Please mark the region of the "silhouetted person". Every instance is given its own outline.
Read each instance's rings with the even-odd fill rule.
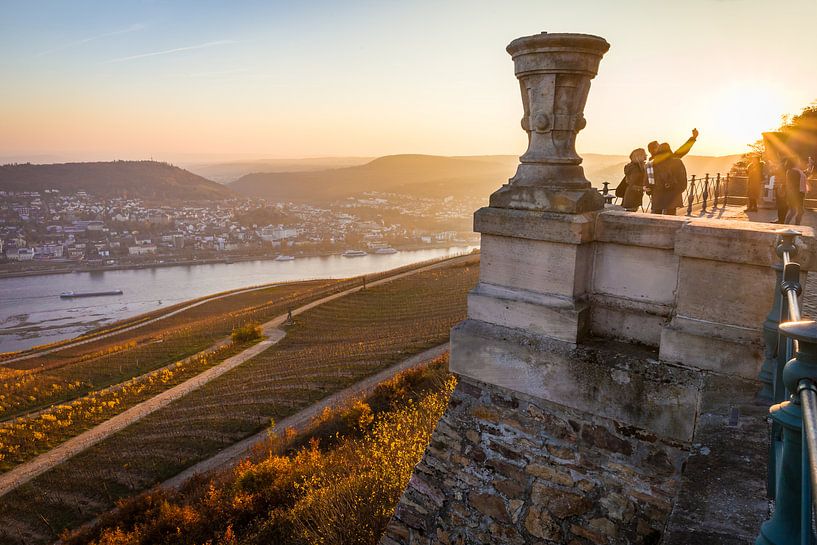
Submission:
[[[752,157],[747,168],[747,205],[746,212],[758,211],[757,202],[760,195],[763,176],[763,166],[758,155]]]
[[[643,148],[639,148],[632,151],[630,155],[630,163],[624,166],[624,170],[626,185],[626,191],[622,201],[622,207],[629,211],[636,211],[641,205],[643,201],[644,189],[647,184],[646,161],[647,157],[646,152]]]
[[[773,190],[777,212],[777,219],[772,221],[771,223],[785,224],[788,211],[788,204],[786,194],[785,173],[786,169],[783,163],[774,163],[770,168],[770,182]]]
[[[651,210],[653,214],[676,215],[677,208],[682,205],[682,193],[686,189],[687,181],[686,170],[680,158],[675,157],[668,143],[661,143],[656,151],[656,157],[661,156],[665,157],[659,162],[653,164],[655,184],[652,189],[652,206]]]
[[[807,190],[805,173],[800,169],[794,161],[786,161],[785,182],[787,201],[789,210],[786,216],[785,224],[800,225],[804,211],[804,203],[806,191]]]

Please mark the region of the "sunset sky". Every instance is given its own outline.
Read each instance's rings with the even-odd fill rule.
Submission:
[[[765,130],[778,126],[781,114],[794,113],[817,98],[817,0],[558,1],[303,1],[18,1],[0,0],[0,160],[43,156],[59,160],[79,160],[152,157],[172,161],[194,158],[372,156],[397,153],[466,154],[522,153],[526,140],[519,126],[521,103],[510,57],[503,48],[514,38],[543,31],[596,33],[612,43],[592,87],[586,111],[589,126],[578,136],[579,151],[623,154],[656,138],[680,144],[695,125],[702,133],[694,153],[718,155],[741,152]]]

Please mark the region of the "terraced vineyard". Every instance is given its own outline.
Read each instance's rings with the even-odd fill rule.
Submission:
[[[183,360],[171,366],[153,371],[110,388],[99,389],[69,402],[56,404],[43,410],[0,423],[0,472],[8,470],[33,458],[37,455],[53,448],[63,442],[135,405],[183,382],[246,348],[252,343],[225,344]]]
[[[54,539],[62,528],[73,527],[110,508],[118,498],[129,496],[171,476],[236,441],[268,426],[271,419],[280,419],[403,358],[447,341],[450,327],[464,318],[466,293],[477,282],[477,264],[449,266],[412,275],[331,301],[301,314],[280,343],[193,392],[0,498],[0,542],[40,544]]]

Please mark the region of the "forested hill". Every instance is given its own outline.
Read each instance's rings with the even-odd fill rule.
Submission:
[[[103,162],[48,164],[12,164],[0,166],[0,190],[11,191],[41,191],[47,189],[57,189],[63,192],[83,191],[100,197],[115,197],[138,198],[150,200],[164,199],[185,200],[220,200],[236,195],[229,188],[182,169],[166,163],[151,161],[113,161]]]
[[[395,155],[378,158],[363,165],[307,172],[273,172],[246,174],[228,186],[243,195],[278,200],[307,201],[326,201],[370,191],[401,193],[416,196],[443,197],[487,197],[515,174],[519,157],[508,155],[449,157],[425,155]],[[625,156],[593,154],[585,154],[583,164],[586,177],[598,188],[603,181],[610,181],[615,186],[623,175],[623,168],[629,159]],[[688,156],[684,160],[689,174],[726,173],[740,155],[719,157]]]

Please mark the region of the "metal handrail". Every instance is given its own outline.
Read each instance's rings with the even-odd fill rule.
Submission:
[[[802,379],[798,385],[798,395],[802,409],[803,427],[803,450],[807,455],[803,462],[808,464],[808,470],[811,492],[811,510],[810,515],[817,519],[817,385],[812,379]]]
[[[788,321],[801,321],[801,315],[798,297],[802,290],[799,280],[800,272],[800,265],[792,261],[791,252],[783,250],[783,263],[784,267],[783,280],[781,288],[787,296]]]
[[[782,230],[776,248],[781,263],[775,266],[777,277],[774,303],[764,325],[767,347],[766,356],[759,378],[765,384],[763,392],[771,392],[769,457],[767,495],[776,502],[772,518],[762,525],[756,545],[814,545],[817,541],[813,523],[817,518],[817,389],[817,322],[802,319],[799,298],[802,292],[800,265],[793,261],[797,251],[795,240],[799,233],[792,230]]]

